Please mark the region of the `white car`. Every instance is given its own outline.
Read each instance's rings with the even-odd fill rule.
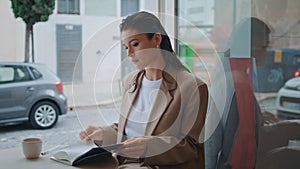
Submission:
[[[279,117],[285,117],[300,118],[300,77],[294,77],[286,82],[284,86],[279,90],[276,101],[276,106],[277,112]]]

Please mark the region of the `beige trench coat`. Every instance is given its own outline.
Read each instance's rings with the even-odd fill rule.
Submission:
[[[205,122],[208,100],[208,89],[206,84],[187,71],[182,70],[178,70],[172,67],[169,67],[164,70],[162,81],[149,118],[145,133],[145,136],[149,138],[147,145],[147,149],[144,157],[137,161],[143,166],[159,166],[159,168],[186,169],[204,169],[204,144],[203,146],[204,131],[203,127]],[[103,144],[107,144],[120,143],[124,139],[126,122],[133,104],[138,94],[145,71],[134,71],[126,77],[123,84],[123,95],[121,108],[121,112],[118,124],[114,124],[103,128],[104,132],[104,137]],[[126,163],[126,159],[120,163]]]

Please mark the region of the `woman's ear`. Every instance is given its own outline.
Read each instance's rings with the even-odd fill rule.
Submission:
[[[156,45],[156,46],[160,46],[162,39],[162,37],[160,33],[158,32],[154,34],[154,38]]]

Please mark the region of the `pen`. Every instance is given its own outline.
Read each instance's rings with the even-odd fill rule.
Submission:
[[[41,153],[42,156],[46,155],[60,148],[64,148],[68,146],[64,146],[58,145],[56,146],[55,146]]]

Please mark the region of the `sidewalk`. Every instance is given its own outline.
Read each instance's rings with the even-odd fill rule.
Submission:
[[[64,93],[67,96],[68,100],[68,110],[73,110],[74,108],[91,107],[95,106],[102,107],[110,107],[115,105],[119,105],[121,100],[121,87],[118,83],[113,84],[106,82],[98,82],[96,83],[85,83],[65,84],[63,85]]]
[[[121,86],[117,83],[113,84],[106,82],[99,82],[95,84],[91,83],[64,84],[64,92],[68,99],[68,104],[69,110],[71,110],[75,108],[88,107],[98,106],[99,107],[110,107],[115,106],[120,104],[121,100]],[[277,94],[278,93],[255,93],[255,95],[259,102],[263,101],[267,99],[276,98]]]
[[[268,99],[276,98],[277,96],[277,92],[273,92],[271,93],[255,93],[255,97],[257,98],[258,102]]]

